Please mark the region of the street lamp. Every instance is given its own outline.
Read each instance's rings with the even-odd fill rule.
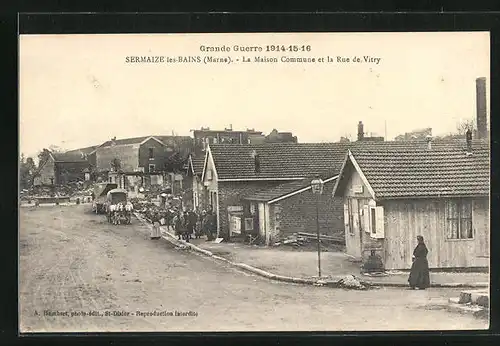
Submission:
[[[317,235],[317,240],[318,262],[318,277],[321,278],[321,261],[320,254],[321,250],[320,245],[320,238],[319,215],[319,203],[321,196],[323,192],[324,182],[318,177],[320,176],[316,176],[316,178],[311,181],[311,187],[312,193],[316,195],[317,196],[316,201],[316,207]]]

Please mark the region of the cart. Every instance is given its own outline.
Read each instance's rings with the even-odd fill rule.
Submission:
[[[107,217],[108,222],[112,223],[116,225],[121,224],[130,224],[131,216],[131,212],[126,210],[127,198],[127,190],[118,188],[116,188],[109,191],[106,196],[106,203],[105,205]]]
[[[92,203],[92,212],[95,212],[97,214],[101,214],[106,212],[105,206],[106,202],[106,196],[109,191],[117,188],[117,184],[111,183],[99,183],[94,186],[93,195],[94,199]]]

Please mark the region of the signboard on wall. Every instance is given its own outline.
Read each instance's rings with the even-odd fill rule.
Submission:
[[[363,193],[363,185],[354,185],[353,188],[353,192],[357,194],[359,194]]]
[[[228,206],[227,209],[228,212],[242,212],[243,210],[243,206]]]

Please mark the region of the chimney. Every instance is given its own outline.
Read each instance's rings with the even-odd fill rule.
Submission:
[[[432,136],[428,135],[426,136],[427,144],[427,148],[428,150],[432,150]]]
[[[467,128],[466,134],[467,152],[469,155],[472,154],[472,132],[470,128],[468,130]]]
[[[358,126],[358,130],[357,137],[358,141],[359,141],[363,140],[364,136],[364,127],[362,121],[359,121]]]
[[[115,135],[112,139],[111,137],[111,144],[112,146],[116,145],[116,137]]]
[[[252,154],[253,160],[254,158],[254,163],[255,173],[260,173],[261,169],[261,164],[259,154],[255,151],[257,150],[253,150]]]
[[[487,111],[486,106],[487,108],[486,99],[486,77],[476,78],[476,118],[478,138],[487,138]]]

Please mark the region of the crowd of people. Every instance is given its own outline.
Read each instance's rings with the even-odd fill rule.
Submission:
[[[160,239],[160,225],[165,225],[170,229],[174,230],[179,240],[183,239],[187,242],[194,238],[200,238],[206,235],[207,241],[215,240],[217,235],[217,221],[216,214],[210,209],[201,211],[191,210],[182,211],[181,209],[167,209],[163,211],[156,211],[151,215],[150,220],[153,225],[153,228],[151,236],[152,239]]]

